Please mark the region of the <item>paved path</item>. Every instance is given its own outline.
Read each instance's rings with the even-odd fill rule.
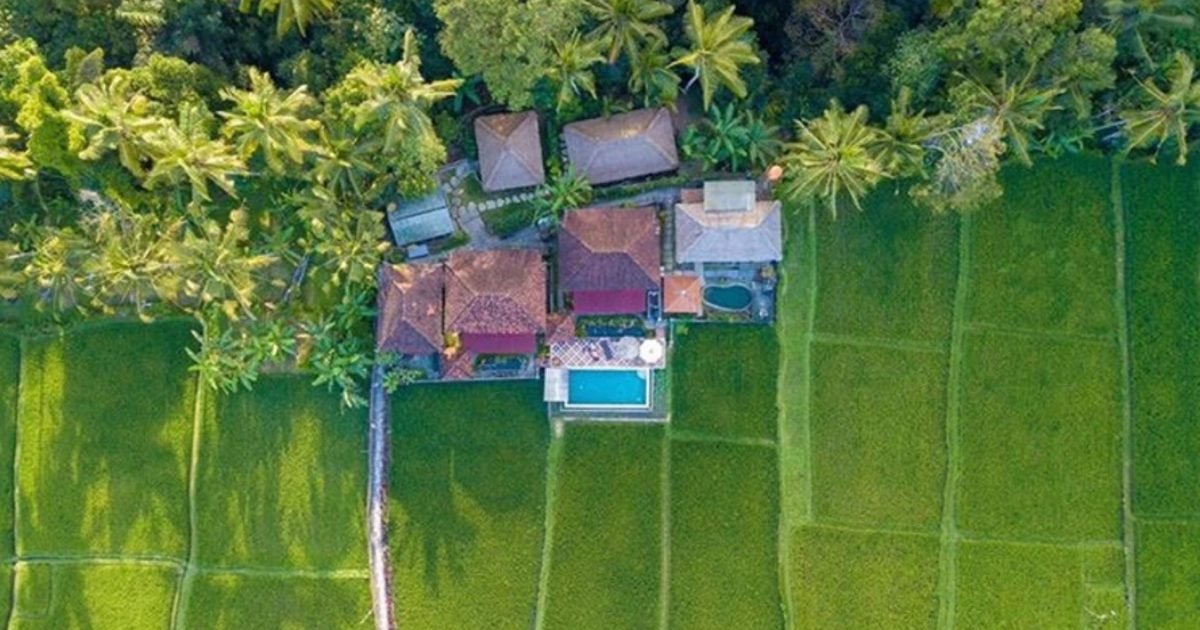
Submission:
[[[368,449],[369,482],[367,501],[368,527],[368,545],[373,613],[377,630],[393,630],[396,626],[393,614],[390,577],[391,573],[386,534],[386,483],[389,428],[388,423],[388,398],[383,385],[383,367],[377,366],[373,369],[370,393]]]

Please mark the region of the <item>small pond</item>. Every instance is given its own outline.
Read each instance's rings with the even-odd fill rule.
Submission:
[[[726,284],[724,285],[711,285],[704,288],[703,295],[703,300],[708,305],[721,310],[730,311],[741,311],[746,309],[750,306],[752,299],[752,293],[749,287],[743,284]]]

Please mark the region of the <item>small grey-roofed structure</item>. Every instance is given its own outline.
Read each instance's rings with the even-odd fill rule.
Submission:
[[[754,182],[706,182],[702,200],[694,201],[687,195],[684,202],[675,205],[675,244],[677,261],[684,264],[701,263],[755,263],[774,262],[782,259],[782,228],[781,205],[778,201],[757,199]]]
[[[450,235],[456,230],[443,192],[439,189],[426,196],[418,199],[403,200],[398,203],[389,204],[387,211],[388,219],[396,245],[402,247]]]
[[[479,155],[481,188],[488,192],[541,185],[545,180],[541,142],[538,126],[538,117],[534,110],[516,113],[506,113],[477,117],[474,122],[474,130]]]
[[[589,119],[565,125],[563,132],[570,164],[592,184],[604,184],[677,169],[679,164],[673,125],[669,111],[665,108],[637,110],[604,118]]]

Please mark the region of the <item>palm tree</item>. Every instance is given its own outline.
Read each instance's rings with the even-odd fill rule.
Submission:
[[[10,132],[4,127],[0,125],[0,179],[7,180],[19,180],[28,178],[31,174],[32,163],[25,152],[12,149],[9,145],[12,141],[18,139],[18,135]]]
[[[599,42],[608,47],[607,61],[614,64],[623,49],[632,60],[645,43],[665,45],[667,38],[661,29],[652,22],[667,17],[673,13],[673,6],[658,0],[585,0],[584,6],[599,23],[588,36],[590,41]]]
[[[883,179],[890,176],[881,156],[881,132],[867,124],[868,111],[864,105],[847,114],[840,104],[833,100],[820,119],[796,122],[797,140],[786,146],[784,194],[794,200],[807,201],[823,201],[836,219],[839,198],[846,195],[860,211],[862,198]]]
[[[729,89],[739,98],[744,98],[747,93],[746,85],[740,75],[740,66],[759,64],[760,60],[746,37],[753,25],[753,19],[733,15],[734,7],[730,6],[715,15],[711,20],[707,19],[703,8],[693,0],[689,0],[689,10],[684,29],[691,45],[690,49],[682,50],[672,66],[682,65],[692,69],[693,75],[685,90],[697,80],[701,83],[704,108],[708,108],[718,87],[723,86]]]
[[[115,75],[100,83],[82,85],[76,91],[77,108],[63,112],[66,117],[83,128],[88,144],[78,155],[85,160],[97,160],[110,151],[116,151],[121,164],[134,175],[140,178],[145,177],[144,163],[149,157],[149,149],[146,138],[161,128],[167,122],[151,112],[152,101],[140,93],[129,94],[130,84],[125,75]]]
[[[887,119],[881,145],[883,162],[888,170],[900,177],[921,175],[925,172],[926,144],[937,135],[945,130],[951,121],[949,115],[930,116],[923,110],[913,112],[911,103],[912,90],[906,86],[900,89],[898,96],[891,101],[891,112]]]
[[[565,42],[555,44],[555,52],[553,64],[547,71],[547,75],[558,87],[556,106],[559,111],[574,101],[584,92],[596,97],[595,77],[590,68],[595,64],[604,61],[598,50],[597,42],[584,42],[580,33],[576,32]]]
[[[1172,29],[1189,29],[1195,26],[1195,18],[1185,12],[1194,0],[1104,0],[1103,9],[1108,15],[1109,30],[1119,39],[1131,47],[1133,52],[1151,68],[1155,66],[1146,43],[1145,35],[1150,32]]]
[[[225,120],[222,131],[226,138],[234,139],[239,154],[243,160],[248,160],[260,149],[268,168],[275,173],[282,173],[286,167],[285,160],[293,165],[303,163],[305,154],[317,151],[317,147],[309,142],[310,135],[321,127],[320,121],[304,119],[304,112],[316,106],[316,100],[308,94],[305,85],[282,95],[268,75],[253,68],[249,70],[251,90],[227,88],[221,91],[222,97],[234,103],[232,111],[219,113]]]
[[[277,10],[277,37],[281,38],[289,32],[294,25],[303,37],[307,33],[307,27],[319,17],[325,16],[331,12],[335,3],[334,0],[257,0],[259,15],[264,14],[273,10]],[[241,0],[239,10],[243,12],[249,12],[256,0]]]
[[[544,221],[556,225],[560,222],[566,211],[584,206],[591,201],[593,192],[590,182],[575,170],[573,166],[568,166],[565,172],[556,164],[551,166],[551,178],[541,189],[535,201],[535,223]]]
[[[210,201],[209,184],[213,184],[232,197],[237,197],[233,176],[246,172],[245,165],[229,145],[221,141],[210,138],[204,126],[196,121],[199,116],[192,105],[181,108],[179,122],[175,124],[169,123],[161,126],[149,140],[149,149],[154,159],[154,164],[145,181],[147,188],[154,188],[165,184],[173,186],[190,184],[193,203]]]
[[[115,306],[132,305],[141,319],[149,319],[144,310],[160,296],[160,288],[169,285],[171,277],[168,245],[178,236],[181,221],[167,222],[150,213],[138,213],[116,207],[105,207],[85,216],[80,224],[93,246],[94,254],[85,260],[83,268],[92,283],[92,305],[104,312],[111,312]]]
[[[776,158],[783,144],[780,140],[778,127],[768,124],[763,117],[751,112],[744,112],[745,140],[745,152],[751,169],[764,169]]]
[[[353,197],[362,199],[367,192],[366,179],[378,171],[377,166],[371,161],[369,144],[360,142],[357,135],[345,125],[333,125],[323,136],[322,151],[318,154],[309,176],[318,184],[329,189],[332,193],[341,198]]]
[[[1188,148],[1187,138],[1190,126],[1200,121],[1200,80],[1196,79],[1194,62],[1185,52],[1177,51],[1168,75],[1169,83],[1165,90],[1154,81],[1140,81],[1142,107],[1132,107],[1122,111],[1121,116],[1129,135],[1129,148],[1154,147],[1153,162],[1165,146],[1173,144],[1177,151],[1176,164],[1186,165]]]
[[[727,165],[731,171],[738,171],[741,160],[745,159],[748,134],[741,113],[734,110],[734,103],[728,103],[724,109],[717,107],[711,109],[701,124],[690,126],[684,140],[684,150],[689,157],[702,159],[707,170]]]
[[[1029,153],[1031,145],[1035,143],[1034,135],[1044,128],[1043,121],[1047,113],[1062,108],[1053,101],[1065,91],[1056,85],[1040,87],[1033,84],[1034,67],[1020,81],[1010,82],[1006,73],[1002,73],[996,84],[990,87],[975,79],[969,78],[962,84],[958,97],[963,104],[963,111],[972,120],[985,120],[997,130],[1007,141],[1008,146],[1014,150],[1019,161],[1028,166],[1032,164]]]
[[[31,236],[31,247],[32,255],[22,270],[22,274],[29,282],[37,293],[37,304],[39,308],[47,303],[56,314],[74,308],[79,308],[88,289],[86,275],[82,268],[85,261],[94,257],[91,244],[71,228],[60,229],[36,226]]]
[[[298,213],[305,225],[312,251],[315,255],[314,266],[328,273],[334,286],[340,286],[349,291],[351,287],[373,282],[379,262],[388,248],[384,225],[379,215],[357,205],[345,202],[329,189],[316,185],[305,190],[298,198],[300,205]]]
[[[248,246],[249,232],[246,213],[241,210],[234,210],[224,228],[214,220],[205,220],[198,231],[186,230],[182,239],[173,244],[168,250],[174,272],[182,282],[180,295],[200,308],[210,304],[218,305],[230,320],[240,319],[240,315],[253,317],[252,308],[254,298],[260,287],[260,274],[277,260],[275,256],[253,252]]]
[[[670,68],[670,58],[663,45],[656,43],[641,48],[630,58],[630,77],[628,83],[629,90],[633,93],[642,95],[644,106],[667,104],[673,107],[678,94],[680,79]]]
[[[393,65],[365,62],[354,69],[345,80],[363,92],[364,98],[355,108],[354,128],[361,132],[368,124],[377,123],[384,127],[384,150],[390,150],[406,138],[429,138],[433,133],[433,128],[426,112],[429,106],[442,99],[453,97],[461,84],[460,80],[443,80],[427,82],[420,73],[420,61],[413,32],[410,28],[405,35],[402,59]]]

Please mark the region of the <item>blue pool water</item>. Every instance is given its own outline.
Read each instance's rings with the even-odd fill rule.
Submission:
[[[568,371],[568,396],[567,407],[619,407],[623,408],[648,406],[649,372],[642,370],[603,370],[573,369]]]

